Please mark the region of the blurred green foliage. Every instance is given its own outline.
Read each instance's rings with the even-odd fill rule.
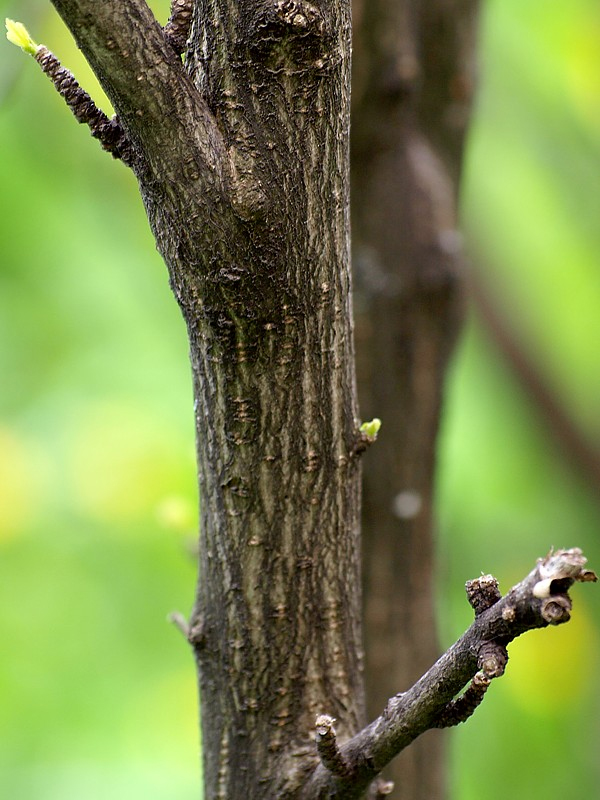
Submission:
[[[463,224],[473,258],[473,272],[513,337],[583,441],[600,456],[600,56],[600,7],[595,0],[488,0],[482,6],[479,89],[467,155],[462,192]],[[442,637],[447,644],[468,624],[470,614],[460,590],[462,582],[482,572],[494,572],[506,591],[550,547],[581,546],[594,568],[600,567],[598,482],[569,460],[553,434],[551,422],[524,391],[489,332],[484,311],[474,311],[469,322],[450,375],[438,470],[438,507],[440,522],[440,616]],[[451,739],[453,797],[462,799],[514,797],[534,799],[560,795],[578,800],[596,796],[600,769],[596,753],[599,739],[600,598],[596,587],[574,587],[574,617],[567,626],[529,634],[511,645],[507,674],[490,688],[483,706]]]
[[[165,621],[168,611],[192,607],[195,576],[192,549],[196,517],[192,406],[185,331],[147,225],[133,178],[78,127],[34,62],[6,43],[0,44],[1,254],[0,282],[0,634],[5,655],[0,660],[0,796],[29,800],[160,800],[188,800],[199,795],[197,705],[192,659],[178,632]],[[478,274],[583,438],[599,447],[600,245],[600,10],[595,0],[486,0],[482,15],[481,84],[464,179],[463,214]],[[459,634],[471,617],[460,586],[482,571],[494,571],[505,590],[552,546],[581,546],[600,568],[598,496],[565,458],[531,400],[521,388],[474,312],[452,366],[439,462],[440,574],[440,631],[445,644]],[[574,619],[565,627],[533,634],[513,644],[507,675],[492,686],[480,711],[451,738],[454,798],[543,798],[559,792],[573,800],[596,796],[597,763],[600,600],[594,587],[576,587]],[[52,48],[105,109],[110,110],[92,74],[46,0],[0,4],[3,14],[24,20],[34,37]],[[167,2],[153,2],[158,18],[167,19]]]

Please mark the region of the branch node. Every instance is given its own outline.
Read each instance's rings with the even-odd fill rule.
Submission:
[[[323,766],[334,775],[340,777],[347,777],[349,772],[348,766],[345,761],[342,755],[338,745],[336,732],[334,727],[335,719],[327,715],[320,715],[316,718],[315,727],[316,732],[315,739],[317,751]]]
[[[503,675],[508,661],[508,653],[505,646],[494,641],[487,641],[480,647],[478,655],[478,668],[486,678],[491,679],[499,677]]]
[[[378,417],[373,419],[360,425],[352,450],[352,454],[356,455],[360,454],[376,441],[379,430],[381,426],[381,421]]]
[[[476,617],[500,600],[502,596],[500,592],[497,579],[493,576],[488,574],[466,582],[465,587],[468,601],[473,608],[475,612]]]
[[[202,616],[198,616],[190,622],[188,629],[187,639],[197,652],[204,649],[207,643],[206,627],[204,619]]]

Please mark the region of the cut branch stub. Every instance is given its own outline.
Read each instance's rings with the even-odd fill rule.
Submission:
[[[477,616],[501,599],[501,595],[497,579],[493,576],[488,574],[472,580],[467,581],[465,585],[468,601],[473,608]]]
[[[348,767],[340,751],[337,740],[336,732],[334,727],[335,719],[327,715],[319,715],[316,720],[315,726],[316,730],[315,740],[318,754],[324,767],[330,771],[333,775],[340,777],[344,777],[348,776]]]

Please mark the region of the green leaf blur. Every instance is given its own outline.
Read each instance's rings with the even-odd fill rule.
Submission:
[[[188,614],[193,602],[196,569],[193,555],[197,517],[193,415],[185,329],[169,290],[166,270],[155,250],[134,179],[121,164],[112,161],[74,120],[35,63],[4,41],[0,106],[2,265],[0,275],[0,633],[4,643],[0,669],[0,796],[29,800],[149,800],[197,798],[200,789],[197,699],[193,661],[187,643],[166,617],[174,608]],[[21,15],[34,35],[53,49],[106,110],[109,106],[57,15],[46,2],[4,6],[3,11]],[[161,17],[167,19],[167,3],[161,3]]]
[[[5,647],[0,669],[0,796],[25,800],[190,800],[200,794],[195,675],[189,648],[166,617],[175,608],[187,614],[193,602],[195,571],[192,550],[197,522],[192,404],[185,330],[148,228],[133,176],[104,153],[74,121],[34,62],[4,41],[0,45],[0,161],[2,258],[0,273],[0,634]],[[595,0],[489,0],[483,5],[480,91],[465,173],[463,215],[478,275],[583,438],[600,447],[599,385],[600,301],[600,11]],[[600,569],[598,498],[566,458],[487,332],[485,321],[474,311],[451,369],[439,464],[440,568],[440,632],[447,645],[471,619],[461,584],[482,572],[495,572],[506,590],[550,546],[581,546]],[[459,800],[522,798],[536,800],[560,793],[572,800],[594,797],[599,776],[597,760],[600,597],[595,586],[575,587],[573,622],[513,644],[506,676],[493,684],[481,709],[451,737],[453,796]],[[0,4],[4,15],[17,16],[74,71],[81,84],[109,111],[105,98],[56,14],[41,0]],[[167,2],[151,4],[165,21]]]

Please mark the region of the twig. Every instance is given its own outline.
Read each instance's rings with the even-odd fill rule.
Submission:
[[[322,764],[327,769],[334,775],[341,777],[347,776],[348,772],[347,766],[342,756],[338,745],[336,733],[334,726],[335,719],[326,715],[319,715],[316,720],[315,726],[316,730],[315,740],[318,753]]]
[[[190,628],[189,624],[182,613],[178,611],[173,611],[167,616],[167,620],[175,625],[180,631],[189,642]]]
[[[163,30],[164,36],[178,55],[181,55],[185,50],[191,27],[193,6],[191,0],[172,0],[170,17]]]
[[[596,575],[585,568],[586,560],[578,548],[556,552],[539,561],[526,578],[486,609],[477,614],[471,626],[409,690],[390,699],[382,715],[339,748],[340,756],[348,771],[348,778],[336,775],[323,764],[317,766],[304,788],[301,800],[312,800],[323,797],[352,800],[361,796],[369,785],[391,760],[425,730],[445,724],[455,724],[467,718],[481,700],[492,678],[503,674],[507,659],[506,647],[513,639],[530,630],[568,621],[571,606],[567,591],[575,581],[596,581]],[[454,699],[468,681],[471,685],[460,698]]]
[[[51,80],[79,123],[87,124],[93,137],[98,139],[103,148],[130,166],[134,157],[134,153],[130,143],[121,125],[116,117],[110,118],[98,108],[90,96],[79,84],[71,72],[61,64],[57,57],[43,45],[39,45],[35,55],[35,59],[43,71]]]
[[[456,699],[451,701],[442,711],[434,722],[433,727],[442,728],[455,726],[462,722],[466,721],[474,712],[481,702],[491,682],[491,678],[487,677],[482,670],[476,673],[471,682],[463,694]]]

